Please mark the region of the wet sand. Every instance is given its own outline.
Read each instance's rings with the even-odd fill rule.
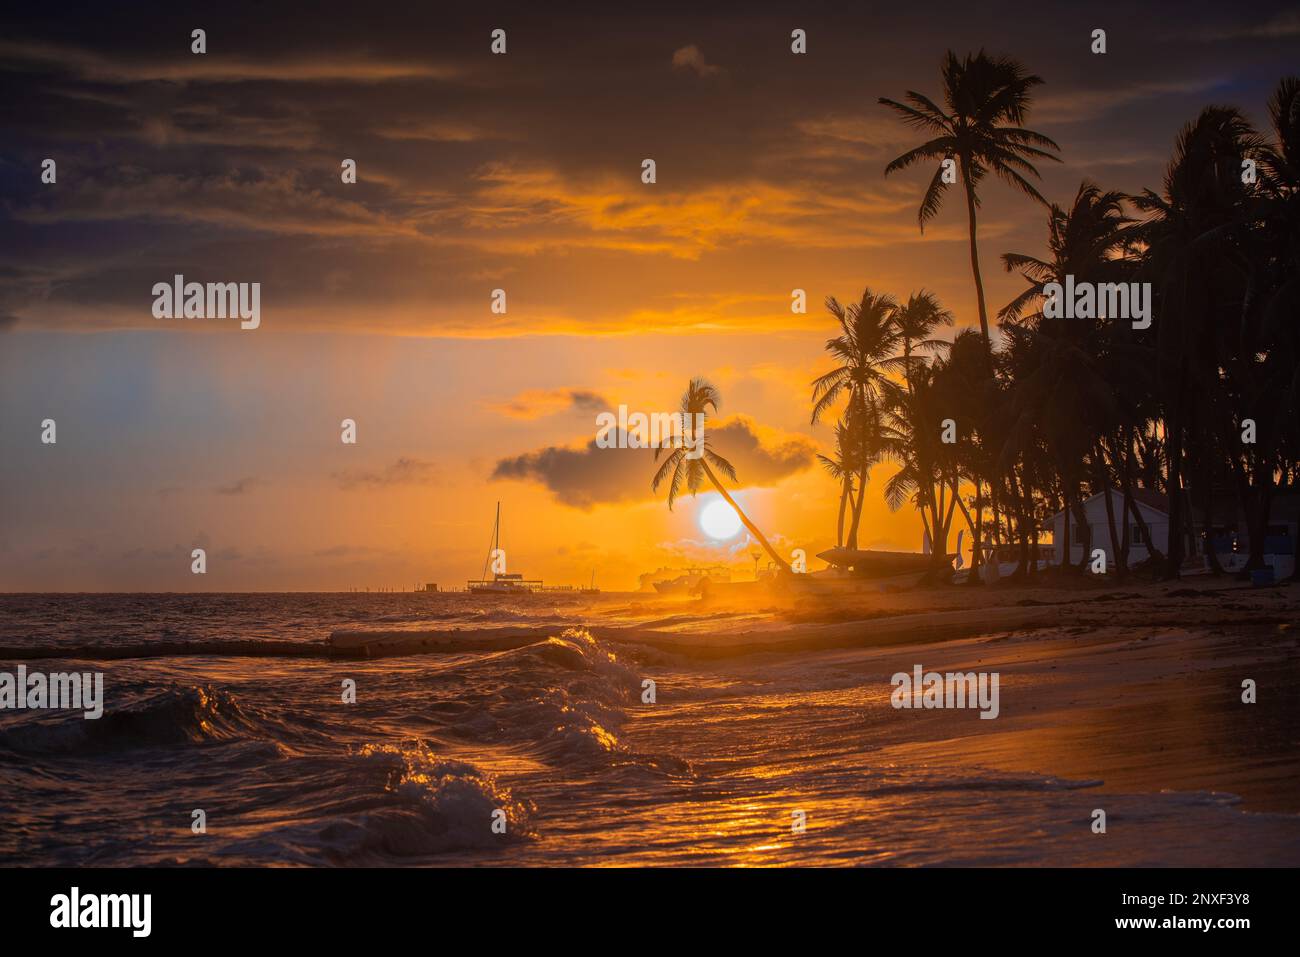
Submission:
[[[1049,773],[1063,778],[1103,780],[1102,790],[1230,792],[1240,797],[1243,810],[1300,813],[1300,585],[1253,589],[1236,581],[1211,581],[1101,588],[960,587],[877,596],[854,607],[823,609],[796,606],[783,614],[796,620],[871,611],[884,617],[824,626],[807,635],[812,644],[827,644],[857,632],[863,644],[888,645],[910,629],[917,641],[907,647],[908,656],[934,671],[999,671],[1002,676],[1002,713],[998,720],[972,722],[950,711],[925,712],[923,737],[891,748],[898,760],[977,765],[1005,771]],[[1242,703],[1242,681],[1256,681],[1257,704]],[[882,666],[901,659],[890,649],[880,655]]]
[[[820,652],[823,664],[841,652],[888,675],[921,662],[927,671],[998,671],[1002,676],[1003,711],[998,721],[970,721],[967,714],[939,710],[914,716],[888,758],[939,766],[946,762],[1104,782],[1103,790],[1232,792],[1248,810],[1300,813],[1300,585],[1254,589],[1226,579],[1190,583],[1060,587],[955,587],[813,600],[767,595],[679,602],[645,601],[639,606],[640,622],[588,627],[601,640],[652,648],[686,661],[733,663],[752,657]],[[475,633],[339,632],[330,641],[337,651],[380,656],[473,646],[496,647],[536,639],[537,629],[512,628]],[[1242,704],[1242,680],[1257,682],[1257,704]]]

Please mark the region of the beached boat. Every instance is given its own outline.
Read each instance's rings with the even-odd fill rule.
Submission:
[[[659,594],[667,596],[689,595],[697,592],[703,582],[718,583],[730,582],[731,576],[729,570],[716,566],[707,568],[692,566],[686,569],[685,573],[672,579],[653,582],[653,587]]]
[[[784,577],[781,585],[806,593],[821,594],[900,590],[914,587],[946,565],[950,568],[954,555],[936,557],[932,554],[855,549],[836,547],[816,555],[831,566],[821,571]]]
[[[953,556],[937,556],[922,553],[854,549],[838,547],[818,553],[817,557],[823,560],[844,575],[860,578],[886,578],[915,573],[923,573],[946,561],[950,565]]]

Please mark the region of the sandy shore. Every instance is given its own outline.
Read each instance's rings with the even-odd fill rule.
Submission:
[[[1003,588],[949,589],[878,596],[856,607],[794,608],[782,613],[794,621],[786,638],[813,648],[876,646],[882,672],[902,668],[896,643],[910,640],[904,656],[936,671],[999,671],[1003,677],[1003,712],[996,721],[963,721],[951,711],[927,712],[916,737],[891,747],[888,757],[904,762],[975,764],[1005,771],[1049,773],[1067,779],[1103,781],[1102,790],[1227,792],[1240,796],[1244,810],[1300,813],[1300,585],[1255,590],[1234,581],[1145,585],[1116,590]],[[803,620],[867,612],[877,618],[809,626]],[[1257,704],[1242,703],[1242,681],[1256,681]],[[762,640],[753,634],[729,636],[731,640],[751,647]]]

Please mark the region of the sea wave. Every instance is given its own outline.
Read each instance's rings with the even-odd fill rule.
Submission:
[[[471,660],[465,667],[506,677],[508,689],[489,698],[481,698],[451,722],[449,732],[464,740],[485,744],[519,746],[541,759],[558,766],[579,763],[593,765],[633,765],[671,774],[688,773],[689,765],[669,755],[644,755],[627,748],[620,738],[620,729],[628,718],[627,708],[640,701],[642,675],[584,629],[573,628],[539,642]]]
[[[37,713],[0,732],[0,749],[23,753],[57,752],[98,754],[143,748],[185,746],[247,738],[274,738],[278,730],[261,726],[257,713],[250,713],[234,694],[208,684],[169,688],[141,695],[134,701],[108,709],[97,719],[85,719],[78,713]]]
[[[399,744],[367,744],[351,749],[338,773],[346,777],[347,785],[331,787],[324,811],[310,822],[295,822],[260,836],[256,843],[296,849],[296,856],[306,859],[320,858],[336,864],[403,863],[449,851],[494,848],[537,838],[533,820],[536,810],[531,801],[516,796],[492,775],[467,762],[440,757],[424,740]]]

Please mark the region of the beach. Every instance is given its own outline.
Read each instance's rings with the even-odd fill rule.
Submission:
[[[1300,710],[1297,699],[1300,587],[1258,588],[1209,578],[1174,584],[948,587],[820,601],[741,590],[700,602],[615,593],[584,599],[531,596],[504,606],[453,595],[2,596],[0,664],[105,673],[104,716],[95,722],[61,712],[0,712],[0,761],[8,779],[0,862],[12,864],[569,865],[1294,865],[1300,861]],[[919,667],[926,672],[998,674],[1001,701],[992,721],[973,708],[897,708],[890,677]],[[1241,702],[1245,679],[1256,682],[1256,704]],[[205,810],[206,833],[191,830],[193,810]],[[355,704],[340,692],[354,681]]]

